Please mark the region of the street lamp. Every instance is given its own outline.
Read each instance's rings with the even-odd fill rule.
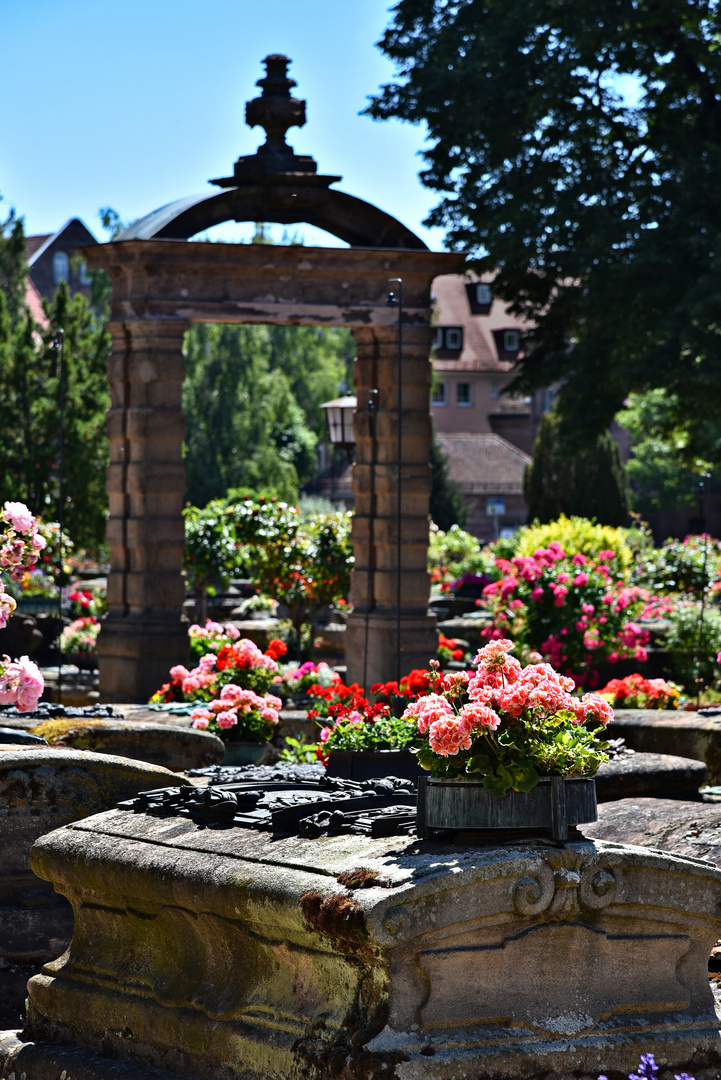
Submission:
[[[401,533],[402,521],[402,355],[403,295],[401,278],[389,279],[389,285],[397,287],[389,292],[385,303],[398,307],[397,333],[397,499],[397,586],[396,595],[397,605],[396,628],[397,633],[396,652],[396,675],[399,686],[401,678],[401,583],[402,549]]]
[[[357,404],[356,396],[348,395],[321,404],[320,407],[325,410],[326,422],[329,441],[334,448],[344,449],[350,460],[350,453],[355,445],[354,425],[354,416]]]

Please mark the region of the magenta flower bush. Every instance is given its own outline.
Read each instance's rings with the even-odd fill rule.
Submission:
[[[528,556],[517,556],[509,560],[497,557],[496,566],[503,576],[485,587],[483,600],[478,603],[493,615],[493,623],[481,633],[490,640],[512,636],[525,659],[546,660],[563,673],[572,676],[578,684],[595,685],[597,680],[595,669],[600,662],[632,657],[642,663],[647,657],[645,646],[650,635],[638,622],[653,605],[654,598],[647,590],[626,583],[615,553],[606,549],[593,558],[579,553],[569,556],[556,541]]]

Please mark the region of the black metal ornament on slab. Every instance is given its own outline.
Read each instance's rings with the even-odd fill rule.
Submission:
[[[161,817],[184,817],[206,826],[233,826],[282,835],[298,835],[312,837],[345,833],[372,836],[406,835],[414,831],[416,816],[416,796],[411,782],[391,777],[386,777],[360,783],[326,777],[288,776],[269,780],[256,774],[261,771],[257,769],[244,780],[202,788],[193,786],[174,787],[141,793],[135,798],[118,804],[119,809]]]

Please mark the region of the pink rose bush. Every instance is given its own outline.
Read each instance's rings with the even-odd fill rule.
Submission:
[[[23,656],[16,660],[12,660],[6,655],[0,658],[0,705],[15,705],[19,712],[31,712],[36,708],[44,689],[44,679],[39,669],[27,656]]]
[[[197,707],[191,714],[193,727],[214,732],[226,741],[246,741],[259,743],[266,742],[271,738],[279,719],[280,699],[270,694],[261,695],[233,683],[227,683],[222,689],[218,698],[209,702],[207,706]]]
[[[0,571],[7,573],[13,582],[21,582],[27,571],[37,564],[40,553],[46,546],[46,541],[39,531],[39,523],[23,503],[6,501],[0,513]],[[4,628],[16,605],[16,601],[0,585],[0,629]]]
[[[593,686],[597,681],[596,667],[603,661],[615,662],[631,657],[641,662],[647,658],[646,647],[650,633],[640,626],[638,620],[654,613],[654,598],[648,590],[627,583],[615,552],[606,549],[593,558],[579,553],[569,556],[555,540],[529,556],[517,556],[509,560],[496,557],[495,564],[502,577],[486,586],[480,605],[491,613],[494,622],[481,633],[492,640],[512,636],[526,654],[534,651],[564,674],[572,675],[578,684]]]
[[[495,639],[479,650],[475,658],[476,672],[444,681],[436,676],[437,662],[431,660],[432,678],[440,684],[408,705],[402,719],[415,723],[422,744],[418,762],[435,776],[483,778],[483,785],[501,797],[511,790],[530,791],[544,775],[591,776],[605,759],[605,744],[595,737],[614,716],[610,704],[596,693],[574,696],[574,680],[557,672],[550,664],[542,662],[524,666],[510,654],[515,645],[508,639]]]

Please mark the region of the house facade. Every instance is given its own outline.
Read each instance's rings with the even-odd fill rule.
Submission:
[[[29,268],[29,279],[40,296],[51,299],[61,281],[66,280],[72,293],[80,292],[89,299],[91,282],[84,260],[78,256],[77,249],[98,243],[97,239],[80,219],[72,218],[54,234],[26,236],[26,256]]]
[[[451,476],[460,484],[470,511],[468,529],[481,540],[488,540],[513,530],[526,521],[527,509],[523,494],[523,480],[543,412],[550,407],[552,394],[542,390],[531,396],[511,397],[503,392],[512,380],[515,363],[523,355],[525,335],[531,326],[508,311],[507,305],[493,296],[492,275],[444,275],[436,279],[433,287],[436,333],[433,355],[434,376],[431,397],[431,413],[435,430],[449,459]]]

